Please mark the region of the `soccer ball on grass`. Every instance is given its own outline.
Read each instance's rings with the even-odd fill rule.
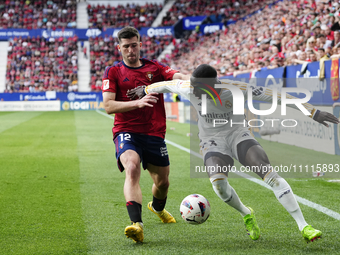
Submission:
[[[208,201],[204,196],[197,194],[191,194],[183,199],[180,206],[180,212],[182,217],[184,221],[190,224],[201,224],[205,222],[208,218],[210,214],[210,205]]]

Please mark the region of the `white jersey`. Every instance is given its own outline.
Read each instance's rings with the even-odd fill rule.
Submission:
[[[191,86],[189,80],[171,80],[173,81],[160,82],[147,86],[145,89],[146,95],[152,92],[163,93],[168,93],[170,92],[178,94],[188,99],[196,110],[197,111],[199,132],[200,138],[212,136],[220,132],[233,132],[241,128],[248,129],[246,122],[245,115],[233,115],[233,96],[230,90],[226,89],[221,89],[218,97],[222,100],[208,99],[207,102],[207,111],[205,115],[202,115],[202,100],[197,98],[193,93],[193,86]],[[251,88],[253,100],[268,102],[272,102],[273,96],[272,98],[273,93],[271,89],[264,87],[254,87],[246,83],[230,80],[221,80],[222,84],[233,85],[238,87],[242,92],[244,96],[244,100],[246,101],[248,96],[248,88]],[[316,109],[311,104],[305,103],[302,105],[308,110],[311,118],[316,111]],[[214,125],[214,120],[218,120],[216,119],[225,120],[224,124]],[[277,96],[278,100],[278,104],[281,104],[281,95],[279,92]],[[288,105],[293,108],[298,109],[295,105]],[[287,98],[293,99],[293,96],[287,96]],[[241,124],[245,122],[245,126]]]

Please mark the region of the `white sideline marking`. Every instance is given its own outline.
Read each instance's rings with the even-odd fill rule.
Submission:
[[[329,216],[335,219],[340,221],[340,214],[334,211],[316,203],[310,201],[294,194],[298,202],[312,208]],[[270,186],[265,183],[261,180],[253,177],[245,173],[239,172],[232,172],[234,173],[249,180],[258,184],[266,188],[271,190]],[[179,149],[201,158],[203,157],[198,153],[191,150],[171,141],[165,139],[165,142]],[[115,118],[102,112],[98,110],[95,110],[99,113],[109,118],[113,119]]]
[[[108,115],[108,114],[101,111],[97,109],[96,108],[96,112],[106,117],[110,118],[114,120],[114,117],[110,115]]]
[[[312,208],[317,210],[337,220],[340,220],[340,214],[334,211],[316,203],[310,201],[294,194],[298,202]],[[258,184],[266,188],[271,190],[270,186],[265,183],[261,180],[253,177],[245,173],[239,172],[240,171],[236,172],[232,172],[234,173],[249,180]],[[200,158],[202,158],[203,157],[199,154],[177,144],[173,142],[166,140],[166,142],[178,148],[194,155]]]

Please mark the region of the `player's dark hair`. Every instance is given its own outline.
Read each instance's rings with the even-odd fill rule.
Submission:
[[[201,64],[196,68],[192,74],[193,77],[198,78],[216,78],[217,76],[217,72],[215,68],[207,64]]]
[[[217,78],[217,72],[215,68],[207,64],[201,64],[194,70],[190,78],[191,85],[194,86],[199,86],[202,84],[209,84],[210,86],[214,86],[214,84],[220,83],[218,79]]]
[[[117,36],[120,43],[121,41],[121,39],[130,39],[134,37],[137,37],[138,41],[140,41],[140,35],[137,29],[133,27],[129,26],[128,26],[126,27],[125,27],[119,31]]]

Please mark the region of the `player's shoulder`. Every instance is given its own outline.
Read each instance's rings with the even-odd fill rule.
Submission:
[[[232,80],[228,79],[222,79],[224,80],[220,80],[221,84],[237,86],[240,89],[246,91],[249,86],[249,84],[241,81]],[[223,90],[223,91],[228,89],[225,88],[221,89]]]
[[[103,79],[105,79],[114,74],[120,69],[124,66],[122,61],[118,63],[114,64],[116,65],[108,66],[106,67],[103,75]]]

